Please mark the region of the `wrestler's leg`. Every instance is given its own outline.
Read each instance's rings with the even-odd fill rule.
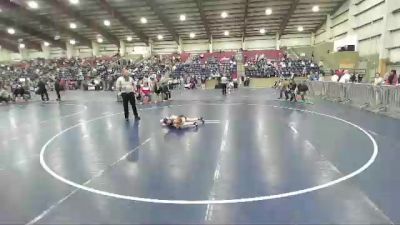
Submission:
[[[200,118],[186,118],[186,122],[196,122],[200,120]]]

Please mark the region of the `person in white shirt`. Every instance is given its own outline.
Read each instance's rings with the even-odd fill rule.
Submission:
[[[135,99],[135,93],[134,95],[135,87],[134,82],[132,77],[130,77],[128,72],[125,68],[122,71],[122,76],[120,76],[117,80],[116,85],[117,89],[123,100],[124,114],[127,121],[129,120],[129,115],[128,102],[130,102],[135,118],[135,120],[140,120],[140,118],[137,111]]]
[[[227,90],[228,78],[226,76],[222,76],[221,79],[222,90],[222,94],[225,95],[227,94]]]
[[[383,84],[384,83],[384,79],[381,77],[379,73],[376,73],[374,81],[374,85],[377,86],[379,86]]]
[[[331,77],[331,81],[334,82],[338,82],[339,78],[340,77],[336,74],[335,74]]]
[[[342,83],[348,83],[350,81],[351,75],[350,75],[348,70],[345,70],[344,73],[344,75],[340,78],[339,82]]]

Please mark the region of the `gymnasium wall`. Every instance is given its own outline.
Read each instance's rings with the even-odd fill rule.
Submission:
[[[311,46],[311,34],[287,34],[289,35],[284,35],[281,37],[280,44],[281,47],[287,47],[306,46]]]
[[[351,43],[355,42],[356,49],[359,53],[360,57],[370,61],[378,56],[378,61],[384,59],[391,63],[400,62],[400,22],[400,0],[348,0],[335,12],[328,17],[327,21],[316,33],[315,43],[318,44],[326,42],[334,42],[335,44],[339,42],[346,43]],[[374,62],[378,67],[380,62]]]
[[[344,43],[356,45],[356,49],[359,54],[358,64],[357,68],[367,70],[367,78],[372,78],[376,72],[385,73],[391,68],[397,68],[400,64],[400,22],[400,0],[348,0],[335,12],[332,15],[328,16],[326,21],[316,33],[315,43],[317,44],[333,42],[334,48]],[[329,59],[329,56],[324,57]]]
[[[388,4],[388,9],[390,10],[388,22],[387,40],[385,43],[385,47],[388,49],[389,53],[388,53],[391,65],[392,64],[400,64],[400,10],[400,1],[398,0],[395,1],[391,0]]]
[[[5,49],[1,48],[0,49],[0,62],[7,62],[11,61],[11,52]]]
[[[270,35],[265,35],[267,36],[248,37],[245,38],[245,43],[244,41],[245,49],[250,50],[259,50],[272,49],[276,49],[276,44],[277,46],[276,40],[276,36]]]

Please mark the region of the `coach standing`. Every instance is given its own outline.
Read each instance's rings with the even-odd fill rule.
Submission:
[[[130,102],[135,118],[135,120],[140,120],[140,118],[137,111],[135,100],[135,96],[134,92],[135,88],[133,78],[129,76],[129,72],[125,69],[123,69],[122,72],[122,76],[121,76],[117,79],[117,83],[116,86],[120,93],[123,101],[124,112],[126,121],[127,120],[129,120],[129,115],[128,102]]]

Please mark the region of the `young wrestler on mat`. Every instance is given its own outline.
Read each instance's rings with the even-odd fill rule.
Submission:
[[[183,115],[178,116],[174,115],[171,116],[167,117],[166,117],[160,121],[163,126],[167,126],[173,128],[181,129],[182,128],[198,127],[198,122],[201,122],[203,125],[205,121],[204,120],[202,117],[198,118],[189,118]]]

